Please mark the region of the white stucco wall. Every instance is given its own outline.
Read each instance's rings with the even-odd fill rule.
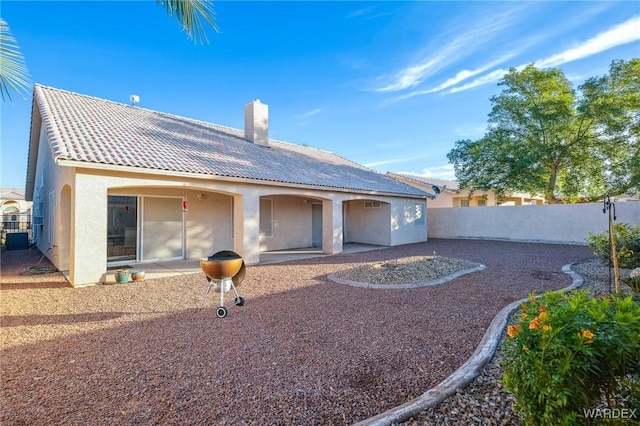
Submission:
[[[186,198],[188,205],[188,210],[184,214],[185,236],[185,258],[198,258],[207,257],[221,250],[234,250],[232,223],[232,197],[228,195],[204,190],[186,190],[177,188],[137,187],[135,188],[113,188],[109,189],[109,195],[152,196],[165,196]]]
[[[427,229],[428,223],[426,218],[428,214],[424,200],[410,200],[396,199],[391,205],[392,210],[391,219],[391,245],[395,245],[406,244],[424,241],[427,239]]]
[[[63,161],[61,166],[52,162],[47,143],[41,143],[37,176],[42,175],[42,188],[36,184],[34,195],[43,202],[45,217],[48,211],[48,193],[53,191],[56,214],[55,234],[56,246],[48,255],[60,269],[68,269],[71,283],[76,287],[106,280],[107,256],[107,201],[109,195],[187,197],[188,211],[184,213],[184,238],[185,258],[201,258],[218,251],[231,249],[242,255],[247,265],[258,263],[260,254],[259,206],[261,197],[270,197],[274,203],[273,225],[274,233],[267,249],[306,247],[312,245],[312,204],[322,202],[322,250],[326,253],[338,253],[342,251],[343,231],[343,206],[345,202],[364,206],[364,200],[372,200],[370,196],[339,191],[317,190],[276,185],[258,185],[231,180],[219,181],[204,177],[176,176],[157,173],[135,173],[125,170],[78,168],[83,164]],[[357,241],[385,245],[394,245],[426,240],[425,233],[421,228],[417,230],[411,214],[415,211],[414,201],[396,197],[376,196],[375,200],[381,202],[380,209],[354,209],[354,230],[361,238]],[[38,245],[43,252],[47,250],[48,230],[44,225]],[[60,261],[60,256],[66,256],[66,261]],[[370,228],[358,227],[365,224]]]
[[[374,202],[379,203],[379,207],[369,208],[365,208],[365,202],[369,202],[373,200],[357,200],[348,202],[345,211],[346,215],[346,237],[345,241],[349,242],[380,245],[391,246],[391,224],[389,220],[391,216],[391,207],[390,203],[376,200]]]
[[[74,178],[73,170],[58,165],[53,161],[49,144],[47,140],[45,130],[41,128],[38,146],[38,160],[36,164],[36,168],[33,197],[33,205],[40,209],[43,216],[43,224],[33,224],[34,238],[34,243],[51,261],[59,270],[68,270],[70,261],[68,248],[70,244],[71,224],[68,216],[70,211],[59,204],[62,199],[62,188],[66,185],[72,185]],[[49,215],[53,211],[53,219],[49,220]],[[66,202],[70,196],[67,192]],[[49,203],[53,201],[53,206]]]
[[[272,195],[266,195],[261,198],[272,200],[272,235],[268,236],[260,235],[260,251],[277,250],[291,248],[310,247],[312,244],[312,200],[308,198],[294,196]]]
[[[606,232],[608,228],[608,213],[604,215],[602,203],[589,203],[585,204],[557,204],[470,208],[453,208],[428,210],[428,238],[471,238],[579,244],[586,244],[585,239],[589,233],[599,233]],[[616,204],[617,223],[629,223],[635,226],[640,225],[640,202],[621,202]]]

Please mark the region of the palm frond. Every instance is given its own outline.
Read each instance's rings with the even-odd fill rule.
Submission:
[[[156,0],[157,3],[163,6],[171,17],[175,17],[186,32],[188,37],[192,39],[196,42],[200,41],[208,43],[208,39],[203,21],[209,25],[214,31],[219,32],[215,22],[215,14],[212,0]]]
[[[0,92],[3,101],[7,100],[12,100],[11,95],[11,91],[15,91],[26,100],[25,92],[26,94],[31,85],[29,73],[24,59],[20,51],[18,44],[11,34],[8,24],[2,19],[0,19]]]

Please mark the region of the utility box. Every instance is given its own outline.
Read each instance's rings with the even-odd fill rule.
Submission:
[[[24,232],[19,232],[15,233],[6,233],[6,251],[13,250],[25,250],[29,248],[28,239],[28,233]]]

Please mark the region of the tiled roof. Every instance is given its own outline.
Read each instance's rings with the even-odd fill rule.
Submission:
[[[0,187],[0,199],[4,199],[23,200],[25,199],[25,190],[22,188],[6,188],[2,187],[1,189]]]
[[[245,140],[243,131],[208,123],[39,85],[34,87],[34,99],[42,117],[42,125],[46,130],[54,158],[83,162],[190,173],[205,175],[231,177],[270,182],[276,182],[361,191],[424,197],[427,193],[329,152],[270,139],[268,147],[254,144]]]
[[[387,175],[393,178],[402,178],[407,181],[415,182],[417,184],[429,186],[435,185],[440,187],[441,191],[446,186],[446,190],[457,191],[459,190],[459,185],[458,181],[452,180],[447,180],[434,178],[418,175],[406,173],[399,173],[387,172]]]

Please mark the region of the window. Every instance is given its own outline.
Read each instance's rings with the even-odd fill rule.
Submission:
[[[364,206],[365,209],[379,208],[381,207],[381,203],[377,201],[365,201]]]
[[[488,205],[486,203],[486,199],[478,199],[477,204],[479,206],[484,206]]]
[[[273,229],[272,225],[273,221],[273,204],[272,199],[264,198],[260,198],[260,204],[259,211],[260,219],[259,223],[261,236],[273,236]]]
[[[460,202],[460,207],[469,207],[469,199],[461,199]]]
[[[415,216],[414,225],[419,226],[424,226],[426,223],[425,207],[425,203],[415,203],[414,207],[415,209]]]
[[[33,206],[33,223],[36,225],[43,225],[43,207],[42,202],[39,201],[39,198],[37,198],[35,203],[34,201]]]

